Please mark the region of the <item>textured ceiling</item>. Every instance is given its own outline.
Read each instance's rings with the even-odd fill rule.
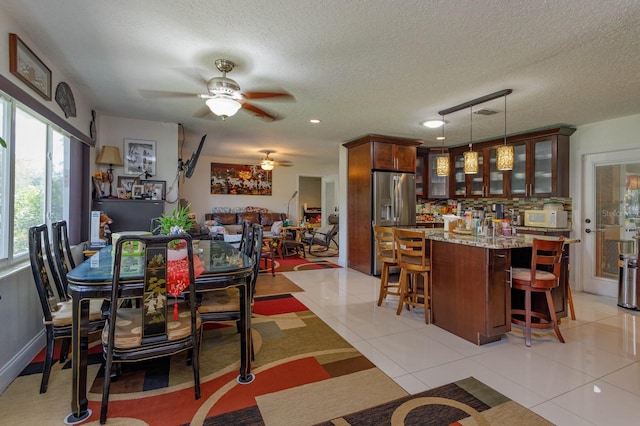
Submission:
[[[186,156],[193,150],[203,132],[209,135],[203,154],[246,160],[261,158],[260,150],[273,150],[275,159],[337,161],[338,145],[368,132],[421,139],[428,146],[441,146],[436,140],[441,131],[423,128],[419,123],[454,105],[503,89],[513,89],[507,100],[507,130],[509,134],[560,124],[577,125],[640,113],[640,1],[567,0],[563,1],[499,0],[395,0],[326,0],[214,1],[208,0],[170,1],[3,0],[1,6],[68,78],[70,87],[87,89],[94,109],[105,114],[150,120],[183,123],[187,131]],[[256,101],[256,105],[285,118],[268,123],[242,110],[224,122],[210,114],[200,117],[205,102],[194,95],[206,92],[206,80],[221,74],[214,67],[215,58],[229,58],[239,65],[227,76],[237,81],[244,91],[282,89],[294,94],[296,102]],[[473,140],[482,140],[504,134],[503,98],[477,106],[500,112],[491,116],[473,115]],[[467,144],[471,133],[469,109],[446,116],[446,145]],[[318,125],[308,124],[312,117],[323,121]]]

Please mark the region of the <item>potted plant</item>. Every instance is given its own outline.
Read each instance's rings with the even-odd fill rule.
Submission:
[[[190,205],[188,205],[183,207],[179,206],[173,209],[170,215],[163,214],[157,221],[158,224],[154,231],[165,235],[175,235],[188,232],[192,228],[194,221],[191,217],[190,212]],[[186,257],[187,253],[186,240],[176,240],[169,243],[168,260],[178,260]]]

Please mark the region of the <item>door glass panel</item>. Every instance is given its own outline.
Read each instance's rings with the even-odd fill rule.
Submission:
[[[424,184],[423,180],[424,172],[424,157],[419,155],[416,159],[416,196],[421,197],[424,195]]]
[[[455,178],[454,189],[455,196],[466,196],[466,183],[464,169],[464,158],[462,154],[455,156],[454,167],[454,174]]]
[[[596,255],[595,276],[605,278],[618,278],[618,262],[620,253],[636,253],[634,236],[640,219],[640,163],[631,163],[629,164],[602,165],[596,166],[595,176],[596,182],[596,198],[595,202],[596,212]]]
[[[511,175],[511,195],[519,195],[526,196],[526,145],[524,144],[514,146],[514,166]]]
[[[483,173],[483,165],[484,161],[482,152],[478,152],[478,173],[470,175],[471,177],[471,196],[484,196],[483,188],[484,190]]]
[[[546,141],[544,142],[539,142],[535,144],[534,155],[535,166],[534,173],[534,183],[535,193],[552,193],[552,145],[551,141]]]
[[[490,149],[489,154],[489,191],[490,195],[503,195],[503,174],[505,173],[497,169],[497,149]]]
[[[428,163],[428,172],[429,180],[428,184],[429,192],[429,198],[444,198],[448,197],[449,176],[437,176],[437,161],[438,157],[448,157],[448,154],[444,154],[429,154]]]

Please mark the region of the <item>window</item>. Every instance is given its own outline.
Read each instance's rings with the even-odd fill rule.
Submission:
[[[7,143],[7,148],[1,148],[0,158],[2,169],[0,176],[0,242],[0,259],[4,262],[11,262],[25,259],[28,254],[28,229],[32,226],[64,219],[68,221],[69,201],[69,162],[70,138],[43,119],[12,100],[0,99],[1,116],[0,131]]]

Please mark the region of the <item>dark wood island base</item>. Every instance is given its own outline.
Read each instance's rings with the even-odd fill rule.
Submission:
[[[511,249],[493,249],[441,241],[432,240],[432,320],[433,324],[475,344],[480,345],[499,340],[507,332],[511,330],[511,293],[508,270],[511,262]]]

